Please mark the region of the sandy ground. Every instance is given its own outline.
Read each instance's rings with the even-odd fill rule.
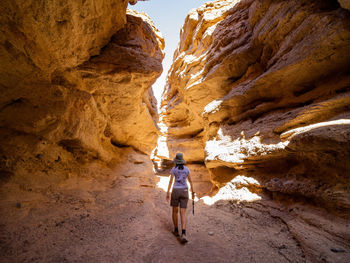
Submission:
[[[237,204],[231,201],[219,201],[209,206],[200,201],[195,203],[195,212],[193,216],[191,202],[188,211],[188,243],[184,245],[172,234],[171,209],[165,199],[165,192],[156,186],[157,178],[153,173],[150,162],[141,156],[130,170],[130,163],[121,168],[111,170],[97,166],[88,167],[83,174],[69,178],[56,187],[43,190],[23,190],[16,184],[8,183],[1,187],[0,250],[1,262],[169,262],[301,262],[349,262],[349,245],[340,237],[336,240],[323,235],[328,241],[324,241],[314,234],[309,237],[313,243],[320,241],[326,245],[324,254],[322,248],[313,255],[305,242],[300,243],[301,238],[295,233],[315,233],[316,230],[309,231],[301,225],[296,232],[291,229],[292,224],[287,223],[288,218],[278,215],[285,212],[272,203],[262,202],[243,204]],[[345,250],[332,253],[332,248]],[[316,223],[314,228],[320,228]]]

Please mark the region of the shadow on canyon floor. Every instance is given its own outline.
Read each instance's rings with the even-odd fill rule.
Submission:
[[[110,168],[94,163],[87,165],[79,175],[72,175],[58,185],[42,189],[36,188],[28,189],[10,181],[4,184],[0,190],[1,201],[0,236],[2,262],[237,262],[304,262],[309,261],[346,262],[349,256],[349,245],[345,243],[342,236],[335,236],[330,234],[340,229],[333,229],[340,225],[334,222],[331,230],[319,228],[330,226],[327,220],[295,203],[293,207],[284,208],[268,199],[253,203],[238,203],[222,200],[208,206],[202,201],[196,202],[194,216],[188,208],[188,235],[190,242],[183,247],[171,233],[172,226],[170,213],[171,209],[165,200],[165,192],[156,186],[158,179],[154,176],[152,164],[148,156],[132,153],[125,161]]]

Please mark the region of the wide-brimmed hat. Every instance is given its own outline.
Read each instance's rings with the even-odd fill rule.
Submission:
[[[185,164],[186,162],[183,157],[183,154],[181,153],[177,153],[175,158],[173,160],[175,164]]]

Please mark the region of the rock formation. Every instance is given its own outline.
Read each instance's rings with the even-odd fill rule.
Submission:
[[[28,1],[6,0],[0,3],[1,18],[0,49],[1,58],[0,73],[0,256],[4,262],[71,262],[134,262],[163,261],[169,257],[182,262],[181,255],[195,262],[231,262],[235,260],[242,262],[304,262],[347,262],[349,253],[350,183],[350,90],[350,26],[349,1],[222,0],[206,4],[189,14],[181,31],[181,40],[175,55],[162,105],[160,133],[157,124],[156,102],[150,87],[161,73],[164,42],[160,34],[146,15],[126,10],[127,4],[136,4],[137,0]],[[153,152],[155,164],[161,158],[161,168],[168,167],[176,151],[183,151],[190,167],[198,196],[218,192],[210,207],[201,201],[195,207],[201,216],[189,224],[194,242],[185,247],[174,245],[175,240],[170,238],[171,219],[161,184],[164,177],[156,181],[149,158],[159,135],[158,141],[169,146],[170,154],[157,149]],[[257,202],[236,204],[232,199],[243,193],[244,199]],[[228,196],[229,202],[218,202],[220,194]]]
[[[350,10],[350,1],[348,0],[338,0],[339,4],[340,2],[341,7],[346,9]]]
[[[156,182],[148,155],[156,145],[158,134],[156,104],[151,87],[162,71],[164,40],[147,15],[126,10],[129,0],[36,1],[5,1],[0,2],[1,19],[0,48],[0,219],[0,262],[64,262],[68,261],[89,262],[118,262],[118,258],[129,258],[130,246],[134,236],[129,234],[135,227],[130,225],[125,226],[131,215],[143,219],[139,214],[144,215],[153,204],[152,196]],[[85,248],[89,238],[94,249]]]
[[[245,1],[219,1],[208,3],[189,13],[181,30],[180,43],[174,54],[173,64],[168,74],[168,80],[162,104],[165,124],[169,127],[167,139],[170,155],[177,151],[182,151],[190,162],[204,162],[210,173],[213,184],[220,188],[238,175],[256,179],[259,184],[241,183],[236,187],[248,187],[257,192],[265,190],[269,193],[280,194],[295,198],[305,198],[342,216],[350,217],[350,91],[350,14],[334,1]]]
[[[126,146],[145,153],[150,153],[156,144],[158,130],[155,123],[157,119],[156,102],[150,87],[162,71],[162,65],[164,41],[158,31],[147,16],[131,11],[126,14],[127,1],[117,0],[104,1],[26,1],[4,1],[0,4],[1,16],[1,29],[0,49],[2,60],[0,68],[1,82],[0,109],[1,177],[5,182],[13,175],[24,180],[33,180],[32,172],[38,171],[37,178],[44,177],[49,173],[56,174],[49,178],[65,177],[76,161],[76,167],[92,160],[108,161],[117,160]]]
[[[174,56],[163,96],[161,118],[167,127],[166,141],[169,148],[169,156],[174,156],[175,152],[182,151],[189,162],[205,165],[210,174],[210,179],[214,186],[211,195],[217,192],[212,201],[219,200],[218,196],[232,200],[261,201],[252,207],[258,208],[260,203],[265,208],[271,205],[270,201],[282,203],[289,212],[288,216],[275,215],[285,222],[295,239],[300,243],[308,261],[346,262],[346,254],[340,255],[335,261],[334,254],[338,251],[328,249],[333,243],[344,244],[349,243],[348,227],[341,218],[349,220],[350,216],[350,56],[350,14],[346,7],[346,1],[301,1],[253,0],[231,1],[221,0],[205,4],[189,13],[181,30],[180,42]],[[166,156],[159,156],[163,161],[163,168],[167,168]]]

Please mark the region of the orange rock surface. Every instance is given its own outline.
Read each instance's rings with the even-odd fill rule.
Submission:
[[[168,127],[168,140],[169,152],[182,151],[190,161],[204,162],[211,174],[211,180],[219,188],[239,175],[257,179],[260,188],[276,194],[304,197],[343,216],[350,217],[350,132],[350,94],[349,90],[350,46],[350,14],[334,1],[245,1],[217,1],[206,4],[190,12],[181,30],[180,43],[174,54],[174,61],[170,70],[162,104],[165,123]]]
[[[6,178],[12,175],[19,177],[32,178],[31,171],[43,170],[63,178],[69,169],[94,160],[107,161],[117,160],[125,147],[131,147],[144,153],[150,153],[156,144],[158,130],[156,126],[157,115],[156,102],[151,87],[162,71],[164,40],[147,15],[125,10],[129,1],[107,1],[51,1],[47,2],[29,1],[4,1],[0,4],[2,32],[0,38],[0,51],[2,59],[0,67],[1,82],[0,109],[1,172]]]
[[[350,10],[350,1],[348,0],[338,0],[338,1],[343,8],[346,9]]]
[[[3,262],[168,262],[283,262],[348,262],[350,248],[349,223],[349,63],[349,11],[345,10],[348,1],[276,1],[268,0],[216,1],[191,11],[181,32],[181,39],[169,77],[158,130],[156,104],[150,87],[161,72],[164,42],[159,32],[146,15],[126,10],[127,4],[136,4],[138,0],[35,1],[5,0],[0,3],[0,57],[0,257]],[[165,198],[168,182],[167,177],[155,175],[152,164],[157,164],[155,172],[166,173],[177,151],[184,151],[199,200],[195,200],[195,214],[191,215],[191,199],[187,211],[188,217],[187,232],[190,242],[183,247],[172,234],[171,208]],[[158,146],[149,157],[159,135]]]

